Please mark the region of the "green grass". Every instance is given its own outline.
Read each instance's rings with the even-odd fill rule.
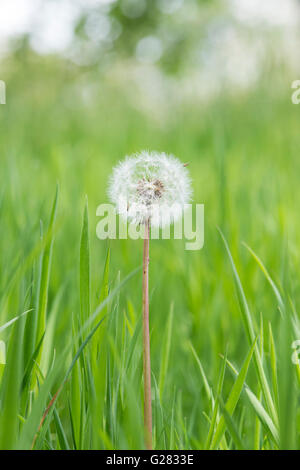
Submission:
[[[190,166],[196,202],[205,203],[205,244],[201,251],[184,251],[184,241],[155,240],[150,243],[150,316],[154,446],[158,449],[300,449],[299,368],[291,362],[293,340],[300,339],[298,308],[300,303],[299,155],[299,108],[290,104],[288,91],[283,93],[280,84],[261,83],[250,93],[233,96],[225,93],[209,105],[170,102],[166,115],[160,120],[137,110],[122,87],[109,82],[92,70],[80,73],[52,60],[37,61],[29,56],[21,78],[15,62],[7,63],[5,69],[8,92],[7,104],[0,107],[0,341],[5,343],[6,355],[0,342],[0,449],[144,449],[142,397],[141,288],[142,241],[127,240],[99,241],[96,236],[96,207],[106,201],[107,180],[114,164],[125,155],[146,148],[174,153]],[[95,99],[86,104],[78,90],[82,81],[99,81]]]

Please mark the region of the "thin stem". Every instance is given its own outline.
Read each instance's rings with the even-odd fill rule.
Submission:
[[[143,358],[144,380],[144,418],[145,440],[145,445],[147,449],[152,450],[152,416],[151,393],[151,375],[150,352],[149,316],[149,294],[148,290],[149,268],[149,231],[150,233],[149,220],[145,224],[144,250],[143,257]]]

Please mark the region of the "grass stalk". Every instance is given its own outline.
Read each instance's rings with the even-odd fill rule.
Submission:
[[[150,230],[149,225],[149,220],[145,224],[144,248],[143,257],[143,362],[144,384],[144,420],[145,442],[146,449],[152,450],[152,416],[151,393],[151,374],[150,351],[149,317],[149,288],[148,284],[149,276],[149,234]]]

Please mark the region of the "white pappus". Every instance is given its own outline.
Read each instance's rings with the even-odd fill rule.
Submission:
[[[149,222],[153,227],[163,227],[177,220],[182,216],[184,205],[190,201],[192,193],[191,182],[187,168],[182,162],[172,155],[151,151],[140,151],[142,152],[127,157],[114,168],[109,184],[108,193],[110,200],[115,204],[117,212],[126,220],[133,223],[138,224]]]

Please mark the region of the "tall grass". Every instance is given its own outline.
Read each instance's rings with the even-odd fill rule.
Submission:
[[[291,363],[292,342],[299,338],[299,208],[298,110],[264,84],[252,93],[239,98],[223,95],[222,99],[200,109],[196,103],[182,104],[170,103],[170,109],[160,122],[131,105],[123,91],[103,81],[95,100],[87,105],[76,93],[81,77],[50,61],[41,67],[29,61],[21,81],[13,63],[7,69],[7,81],[14,90],[0,110],[0,182],[0,449],[139,449],[144,447],[143,430],[142,326],[141,271],[142,241],[111,240],[109,244],[96,238],[96,206],[106,200],[106,182],[112,166],[122,156],[147,147],[172,152],[190,163],[196,202],[205,203],[205,246],[200,252],[185,252],[183,241],[161,240],[152,242],[150,270],[150,316],[153,425],[153,447],[159,449],[299,449],[299,367]]]

